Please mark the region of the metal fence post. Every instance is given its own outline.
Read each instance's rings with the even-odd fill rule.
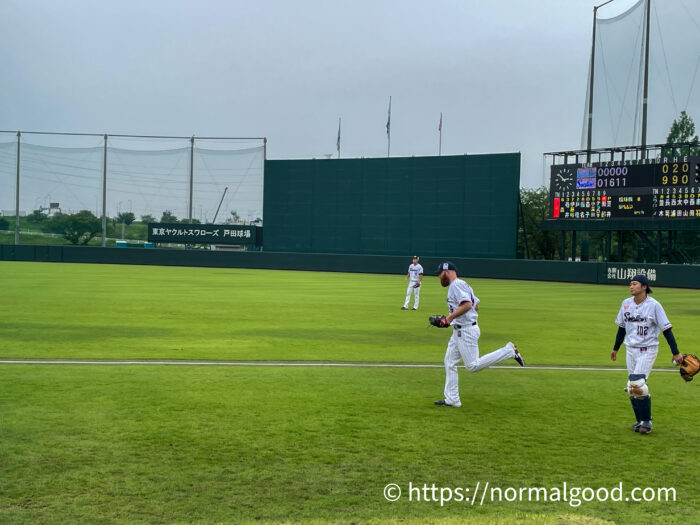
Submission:
[[[102,202],[103,206],[102,217],[102,241],[101,246],[104,247],[106,246],[106,212],[107,177],[107,151],[108,135],[104,133],[103,169],[103,183]]]
[[[17,245],[19,244],[20,216],[20,149],[20,142],[21,132],[17,130],[17,137],[16,180],[16,200],[15,235],[14,244]]]
[[[193,199],[193,186],[194,164],[194,152],[195,136],[193,135],[190,140],[191,140],[190,157],[190,170],[189,193],[189,199],[188,222],[192,225]]]

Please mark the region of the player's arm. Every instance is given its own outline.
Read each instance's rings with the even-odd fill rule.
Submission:
[[[623,301],[621,305],[615,320],[615,324],[618,326],[618,330],[616,336],[614,345],[610,357],[612,361],[616,361],[617,356],[617,352],[622,344],[626,335],[626,331],[624,317],[624,309],[625,301]]]
[[[423,273],[419,273],[418,278],[418,284],[421,284],[423,277]]]
[[[625,327],[618,326],[618,330],[616,336],[614,346],[612,351],[610,357],[612,361],[616,361],[618,351],[624,340],[626,333]]]
[[[663,334],[668,343],[670,348],[673,355],[673,363],[678,365],[682,362],[683,358],[679,350],[671,327],[670,327],[663,331]]]
[[[470,301],[462,301],[459,305],[451,314],[447,316],[446,322],[449,324],[456,318],[464,314],[473,307],[473,303]]]
[[[659,325],[665,338],[667,341],[673,355],[673,363],[679,365],[683,359],[679,351],[672,329],[672,325],[660,303],[656,303],[656,306],[654,316],[654,322]]]

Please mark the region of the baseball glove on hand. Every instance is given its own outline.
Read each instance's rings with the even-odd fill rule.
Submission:
[[[413,288],[418,288],[422,285],[419,283],[415,283],[417,284],[414,284]]]
[[[680,373],[682,378],[687,382],[692,381],[694,376],[700,371],[700,361],[696,355],[690,354],[683,354],[683,359],[680,366]]]
[[[446,320],[446,316],[442,315],[432,315],[429,317],[429,321],[430,325],[441,328],[449,327],[450,326]]]

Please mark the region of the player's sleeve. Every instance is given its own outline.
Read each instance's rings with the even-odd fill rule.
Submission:
[[[655,306],[654,317],[656,323],[662,331],[666,331],[668,329],[672,327],[672,325],[665,312],[661,304],[656,302]]]
[[[461,304],[468,301],[472,302],[473,293],[470,287],[465,283],[458,283],[458,285],[454,287],[455,291],[455,297],[457,304]]]
[[[424,271],[422,265],[419,265],[418,267],[418,271],[419,275],[423,275],[424,273]]]
[[[680,353],[672,330],[673,329],[669,328],[662,332],[667,341],[673,355],[676,355]]]
[[[621,305],[616,318],[615,323],[618,327],[625,328],[625,323],[623,315],[624,308],[623,307],[624,303],[623,301],[623,305]]]
[[[614,351],[618,351],[620,347],[624,341],[626,333],[626,331],[624,327],[618,327],[618,330],[616,336],[615,342],[613,348]]]

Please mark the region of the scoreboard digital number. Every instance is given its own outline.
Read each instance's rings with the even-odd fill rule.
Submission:
[[[552,219],[595,219],[618,218],[689,218],[700,217],[700,157],[685,157],[671,162],[662,162],[651,159],[642,164],[637,161],[557,165],[551,166],[550,197]]]

